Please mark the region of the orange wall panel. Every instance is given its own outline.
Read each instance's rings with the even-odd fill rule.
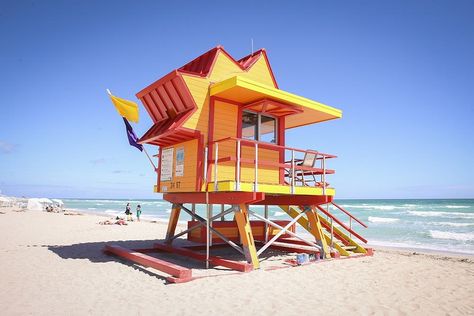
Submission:
[[[174,147],[173,153],[172,176],[171,181],[161,181],[160,188],[159,192],[196,192],[197,163],[198,159],[198,140],[192,140],[176,144],[172,146],[164,147],[163,150],[169,148]],[[178,148],[184,148],[184,169],[183,176],[177,176],[175,168],[176,168],[176,154]]]

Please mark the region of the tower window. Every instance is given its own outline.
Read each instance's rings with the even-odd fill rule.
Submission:
[[[271,143],[277,143],[277,126],[276,119],[270,116],[260,114],[248,111],[244,111],[242,114],[242,138],[252,140],[254,140]]]

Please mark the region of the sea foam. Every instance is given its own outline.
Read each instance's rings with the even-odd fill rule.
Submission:
[[[458,233],[443,231],[434,230],[430,230],[430,235],[432,238],[439,239],[448,239],[462,241],[470,241],[474,240],[474,233]]]
[[[399,208],[398,206],[390,205],[341,205],[341,207],[348,208],[350,211],[351,207],[353,209],[365,209],[370,210],[368,209],[381,210],[393,210]]]
[[[446,222],[430,222],[427,224],[438,226],[442,226],[459,227],[465,227],[474,226],[474,223],[464,223]]]
[[[474,213],[451,212],[435,211],[407,211],[408,214],[416,216],[427,217],[440,217],[457,218],[455,217],[462,218],[474,218]]]
[[[391,223],[399,221],[399,219],[397,218],[391,218],[377,217],[369,216],[368,219],[369,222],[376,223]]]
[[[470,208],[470,206],[460,205],[449,205],[445,206],[446,208],[453,209],[463,209]]]

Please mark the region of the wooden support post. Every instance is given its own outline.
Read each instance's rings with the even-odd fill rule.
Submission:
[[[310,233],[314,236],[323,250],[323,254],[324,258],[330,258],[330,250],[327,243],[318,217],[314,209],[314,208],[311,207],[306,213],[309,223],[309,229]]]
[[[305,217],[298,218],[298,223],[305,229],[314,236],[319,245],[321,246],[324,258],[330,258],[330,251],[328,246],[327,241],[324,236],[325,236],[321,228],[321,223],[320,225],[319,220],[314,218],[316,216],[313,210],[311,214],[309,210],[307,213],[308,218]],[[300,212],[294,208],[286,205],[280,205],[280,208],[287,213],[290,217],[294,218],[298,216]],[[307,219],[311,218],[310,220]]]
[[[259,262],[257,254],[253,236],[249,220],[247,205],[241,203],[240,208],[235,210],[235,219],[237,223],[242,244],[245,256],[247,261],[252,264],[254,269],[259,269]]]
[[[174,236],[179,217],[181,209],[181,205],[179,204],[173,204],[168,225],[166,236],[166,242],[172,243],[172,237]]]

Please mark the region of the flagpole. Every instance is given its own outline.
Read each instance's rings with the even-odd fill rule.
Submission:
[[[156,173],[157,169],[157,168],[153,162],[145,147],[144,146],[143,144],[142,146],[143,150],[145,153],[153,168]],[[109,96],[112,96],[112,93],[111,92],[107,87],[106,91]]]
[[[145,153],[148,159],[152,165],[155,172],[157,171],[157,168],[153,162],[146,149],[142,144],[143,148],[143,150]]]

